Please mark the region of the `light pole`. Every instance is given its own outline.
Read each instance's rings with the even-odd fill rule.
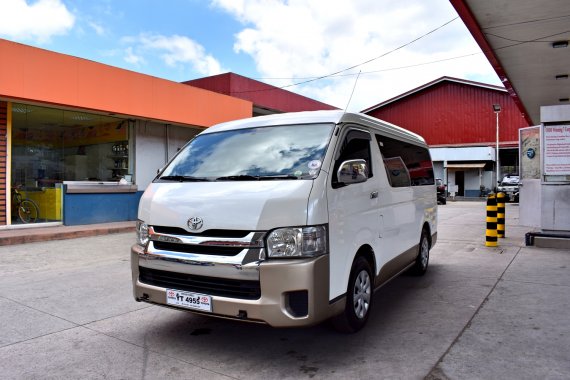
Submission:
[[[499,151],[499,114],[501,111],[501,106],[498,104],[493,104],[493,110],[496,116],[496,178],[495,187],[499,184],[500,178],[500,172]]]

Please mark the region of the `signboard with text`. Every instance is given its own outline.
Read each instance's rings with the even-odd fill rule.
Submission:
[[[544,175],[562,176],[566,175],[570,175],[570,125],[545,125],[543,130],[544,152],[543,158],[544,166]]]
[[[529,127],[527,128],[523,128],[519,130],[520,136],[519,135],[520,169],[520,179],[541,179],[540,138],[540,127]]]

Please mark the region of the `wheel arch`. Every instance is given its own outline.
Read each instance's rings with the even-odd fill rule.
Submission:
[[[422,234],[424,230],[426,231],[429,244],[430,248],[432,247],[432,238],[431,229],[429,223],[426,221],[425,221],[422,227],[421,233],[422,231]]]
[[[363,244],[358,250],[353,259],[352,264],[354,264],[354,263],[358,257],[364,257],[369,264],[373,272],[374,277],[378,272],[378,269],[376,263],[376,259],[375,254],[373,249],[370,245],[366,244]]]

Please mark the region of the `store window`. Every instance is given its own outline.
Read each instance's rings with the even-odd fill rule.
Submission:
[[[12,224],[24,223],[62,221],[62,181],[79,181],[116,182],[124,178],[130,181],[132,175],[129,145],[129,120],[80,112],[56,109],[15,103],[12,108],[11,184],[12,188]],[[18,208],[24,200],[30,200],[26,207]]]

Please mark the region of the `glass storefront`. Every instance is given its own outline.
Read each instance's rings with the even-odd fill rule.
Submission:
[[[115,117],[14,103],[12,107],[11,185],[12,189],[12,224],[42,222],[56,222],[62,220],[62,186],[64,181],[116,182],[124,178],[130,182],[132,177],[132,161],[129,146],[129,121]]]

